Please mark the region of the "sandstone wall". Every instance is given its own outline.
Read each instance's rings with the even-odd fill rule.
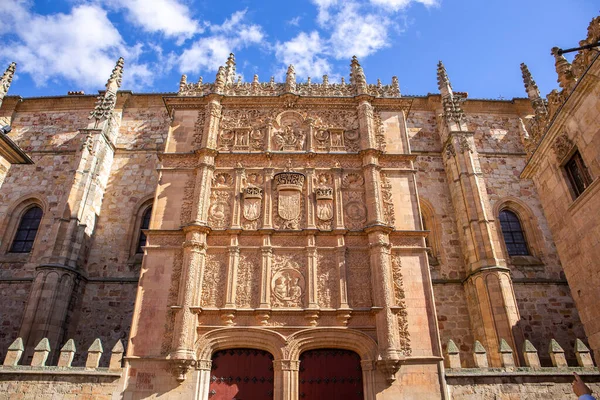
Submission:
[[[4,281],[0,280],[0,297],[2,301],[0,316],[0,360],[3,360],[9,345],[17,338],[25,306],[31,285],[31,281]]]

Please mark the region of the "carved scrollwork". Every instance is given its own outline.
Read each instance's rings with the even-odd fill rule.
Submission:
[[[403,277],[401,269],[401,260],[399,255],[393,253],[392,258],[392,275],[395,299],[398,310],[397,314],[398,324],[399,346],[399,350],[403,355],[407,356],[411,355],[410,337],[408,329],[408,325],[407,316],[408,316],[403,281]]]
[[[382,172],[381,175],[381,188],[383,207],[384,217],[386,224],[391,225],[391,226],[395,225],[395,212],[394,208],[392,190],[392,186],[390,181],[386,174]]]

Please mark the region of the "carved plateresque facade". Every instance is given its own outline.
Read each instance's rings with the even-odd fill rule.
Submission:
[[[183,75],[177,94],[137,94],[119,90],[124,60],[119,60],[103,92],[96,98],[79,94],[53,98],[4,98],[0,118],[13,126],[12,138],[36,161],[34,166],[12,166],[0,191],[0,289],[3,293],[0,350],[7,360],[0,370],[0,382],[18,374],[18,389],[36,386],[31,374],[77,375],[76,386],[88,370],[90,380],[103,376],[102,397],[112,390],[115,398],[212,398],[214,352],[239,348],[264,350],[273,357],[273,399],[298,399],[302,353],[318,349],[345,349],[359,355],[364,399],[468,398],[479,385],[495,395],[521,379],[515,368],[527,365],[532,394],[550,386],[556,399],[565,394],[563,379],[569,372],[554,353],[539,356],[540,366],[555,366],[538,374],[526,351],[559,342],[565,349],[562,358],[591,379],[600,379],[580,339],[585,337],[532,180],[518,178],[528,156],[520,140],[520,118],[533,112],[526,98],[509,101],[470,100],[465,92],[454,92],[443,63],[438,64],[439,95],[402,96],[396,76],[390,85],[369,84],[356,57],[351,60],[349,83],[298,81],[291,65],[283,83],[236,80],[235,61],[232,54],[211,83],[189,83]],[[122,371],[112,360],[107,373],[98,362],[90,370],[40,369],[39,354],[60,365],[69,337],[93,354],[97,337],[119,355],[119,340],[129,338]],[[500,211],[508,209],[519,215],[528,241],[529,256],[509,257],[497,219]],[[9,252],[20,216],[33,203],[44,212],[31,253]],[[142,216],[151,204],[152,212],[141,254],[137,253]],[[502,386],[482,382],[491,376],[502,380]],[[83,369],[84,357],[69,355]]]

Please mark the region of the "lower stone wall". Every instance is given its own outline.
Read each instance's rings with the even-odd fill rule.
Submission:
[[[70,400],[74,399],[91,400],[110,400],[118,388],[120,373],[78,370],[74,369],[67,371],[53,370],[47,367],[43,370],[20,371],[16,369],[9,370],[5,367],[0,367],[0,400]]]
[[[571,400],[576,399],[571,386],[573,379],[572,371],[555,372],[546,373],[542,371],[530,372],[501,372],[495,373],[491,372],[473,373],[447,373],[446,377],[450,399],[455,400],[526,400],[530,399],[549,400]],[[600,393],[600,374],[596,372],[584,372],[580,370],[579,373],[583,380],[596,394]]]
[[[31,286],[31,281],[5,281],[0,283],[0,300],[2,298],[0,316],[0,363],[4,358],[8,347],[18,336],[23,314]]]

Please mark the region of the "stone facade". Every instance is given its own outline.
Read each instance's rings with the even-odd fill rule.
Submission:
[[[351,62],[350,83],[298,82],[291,66],[284,83],[236,82],[233,54],[211,83],[188,83],[185,75],[176,94],[136,94],[119,90],[123,65],[121,58],[98,98],[79,94],[49,98],[4,97],[0,115],[14,129],[8,137],[31,155],[35,165],[12,165],[0,189],[0,283],[1,303],[0,356],[11,361],[20,342],[19,365],[33,365],[26,372],[0,369],[0,382],[15,394],[38,385],[32,377],[42,355],[49,365],[60,365],[68,338],[89,351],[86,359],[74,351],[71,368],[84,368],[78,378],[62,378],[53,398],[85,398],[84,386],[122,398],[208,398],[211,394],[213,355],[218,351],[245,348],[268,352],[273,361],[273,396],[277,399],[297,399],[302,353],[317,349],[347,349],[359,356],[365,399],[428,398],[487,398],[529,382],[532,395],[541,386],[559,398],[564,394],[564,368],[580,365],[589,379],[598,380],[597,370],[582,356],[587,341],[563,269],[565,261],[552,218],[539,193],[547,189],[519,172],[531,170],[530,143],[522,144],[523,119],[536,111],[525,98],[510,101],[469,99],[466,93],[454,91],[443,63],[438,66],[439,95],[421,97],[401,96],[397,77],[388,85],[369,85],[356,57]],[[98,338],[108,346],[127,340],[127,356],[118,382],[97,375],[98,368],[113,366],[112,358],[96,358],[95,373],[85,374]],[[23,214],[34,206],[44,211],[30,253],[10,251]],[[498,218],[506,209],[518,217],[526,240],[527,255],[510,256]],[[550,343],[562,352],[540,353],[538,369],[531,367],[530,347],[545,348]]]

